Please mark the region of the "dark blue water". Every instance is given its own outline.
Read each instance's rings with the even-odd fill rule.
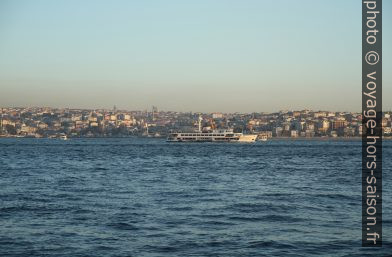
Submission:
[[[274,141],[252,144],[206,144],[167,143],[163,140],[151,139],[78,139],[66,141],[39,139],[0,139],[0,256],[317,256],[386,256],[392,253],[392,178],[390,174],[392,165],[392,142],[384,142],[384,247],[380,249],[361,249],[361,150],[359,141],[328,142],[324,141]]]

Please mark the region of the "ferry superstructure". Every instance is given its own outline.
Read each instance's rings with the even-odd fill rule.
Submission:
[[[245,135],[242,133],[235,133],[229,130],[225,131],[201,132],[196,132],[184,133],[182,132],[170,133],[167,139],[168,142],[255,142],[258,135]]]

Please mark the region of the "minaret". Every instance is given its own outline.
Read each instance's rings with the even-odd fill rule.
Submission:
[[[152,106],[152,119],[154,122],[158,113],[158,108],[156,106]]]
[[[201,132],[202,132],[202,128],[201,125],[202,127],[201,123],[203,119],[201,115],[199,115],[198,122],[198,131]]]

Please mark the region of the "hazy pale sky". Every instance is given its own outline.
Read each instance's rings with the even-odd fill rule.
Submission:
[[[116,104],[118,108],[131,110],[150,109],[153,104],[164,110],[220,112],[267,112],[285,109],[297,109],[361,111],[361,0],[276,0],[272,1],[252,0],[198,0],[102,1],[90,0],[39,1],[1,0],[0,5],[0,106],[39,106],[93,108],[110,108]],[[392,1],[383,1],[383,110],[392,110]]]

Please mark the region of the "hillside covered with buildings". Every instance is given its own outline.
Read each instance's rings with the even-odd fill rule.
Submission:
[[[361,113],[317,111],[304,110],[300,111],[282,111],[274,113],[203,113],[160,111],[155,107],[148,111],[129,111],[113,109],[109,110],[65,109],[36,107],[38,108],[0,108],[0,137],[19,137],[54,138],[64,135],[68,137],[124,137],[133,136],[164,137],[171,131],[194,131],[197,127],[197,121],[200,114],[203,118],[202,125],[203,131],[210,131],[216,129],[232,129],[252,134],[266,135],[270,137],[302,138],[325,137],[360,137],[362,130],[362,118]],[[383,116],[382,124],[385,136],[391,136],[391,113],[387,112]]]

